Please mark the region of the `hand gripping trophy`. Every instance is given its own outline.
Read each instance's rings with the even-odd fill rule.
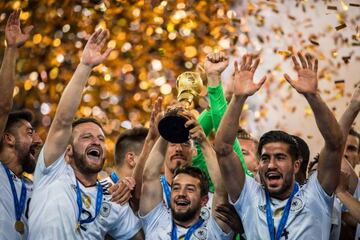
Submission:
[[[178,105],[170,107],[167,111],[164,116],[159,122],[158,127],[160,135],[166,140],[172,143],[181,143],[185,142],[189,140],[189,130],[191,126],[186,129],[185,124],[188,119],[183,113],[190,110],[193,102],[194,98],[198,96],[202,90],[203,84],[200,74],[196,72],[184,72],[177,77],[176,83],[176,87],[178,92],[177,99],[179,103]]]

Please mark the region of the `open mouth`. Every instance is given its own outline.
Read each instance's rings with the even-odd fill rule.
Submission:
[[[190,201],[189,201],[185,199],[179,199],[175,201],[175,203],[176,205],[181,207],[185,207],[189,205],[190,205]]]
[[[268,179],[270,185],[273,185],[278,183],[278,182],[282,177],[280,173],[274,172],[270,172],[266,174],[266,178]]]
[[[96,146],[91,146],[91,148],[90,146],[86,152],[87,157],[94,160],[98,160],[100,159],[102,155],[102,151],[101,148],[100,148]]]

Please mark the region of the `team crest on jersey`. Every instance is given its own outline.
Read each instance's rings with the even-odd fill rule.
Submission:
[[[192,236],[191,240],[206,240],[207,238],[207,229],[204,227],[200,227],[202,228],[197,229]]]
[[[294,197],[292,201],[290,211],[296,212],[300,210],[304,207],[303,201],[299,198],[298,197]]]
[[[101,209],[100,214],[102,217],[108,217],[110,214],[111,208],[111,204],[107,202],[103,202]]]
[[[259,205],[258,207],[261,212],[265,213],[266,211],[266,205]]]
[[[210,210],[208,208],[204,207],[201,208],[200,217],[204,220],[208,220],[210,217]]]

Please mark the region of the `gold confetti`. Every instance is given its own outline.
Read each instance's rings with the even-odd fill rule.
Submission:
[[[334,28],[337,30],[338,31],[342,29],[347,27],[348,26],[344,23]]]
[[[335,6],[327,6],[327,9],[330,10],[337,10],[337,7]]]

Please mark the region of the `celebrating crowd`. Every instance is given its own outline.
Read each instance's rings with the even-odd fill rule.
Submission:
[[[254,75],[260,63],[260,57],[248,53],[234,64],[230,101],[226,100],[221,80],[221,74],[229,65],[228,56],[223,52],[212,53],[207,56],[204,65],[208,86],[209,109],[204,110],[197,119],[182,103],[176,103],[163,111],[162,99],[158,98],[154,104],[151,115],[149,128],[134,128],[122,132],[116,141],[113,172],[106,173],[103,168],[106,157],[106,137],[101,123],[93,118],[74,118],[81,103],[82,94],[93,68],[103,62],[113,49],[105,47],[109,33],[101,27],[90,36],[82,52],[80,62],[63,92],[45,140],[40,138],[33,125],[33,114],[25,109],[12,110],[17,52],[30,36],[32,26],[21,28],[19,19],[20,11],[15,11],[10,15],[5,28],[6,45],[0,71],[0,173],[0,239],[143,239],[184,240],[197,239],[339,239],[347,234],[344,229],[357,228],[353,237],[360,240],[360,181],[354,170],[359,161],[360,153],[360,135],[351,127],[360,109],[360,84],[356,88],[351,100],[339,122],[320,95],[318,89],[318,60],[310,54],[297,53],[292,58],[297,77],[284,74],[285,79],[299,94],[303,95],[311,108],[318,128],[324,140],[324,145],[314,160],[310,160],[309,148],[304,140],[297,136],[278,130],[267,131],[257,141],[238,125],[246,99],[257,93],[266,80],[266,76],[254,82]],[[175,109],[186,120],[183,127],[189,132],[187,140],[180,142],[170,142],[159,134],[159,121]],[[25,177],[24,173],[32,174],[32,179]],[[216,133],[215,138],[210,136],[212,132]]]

